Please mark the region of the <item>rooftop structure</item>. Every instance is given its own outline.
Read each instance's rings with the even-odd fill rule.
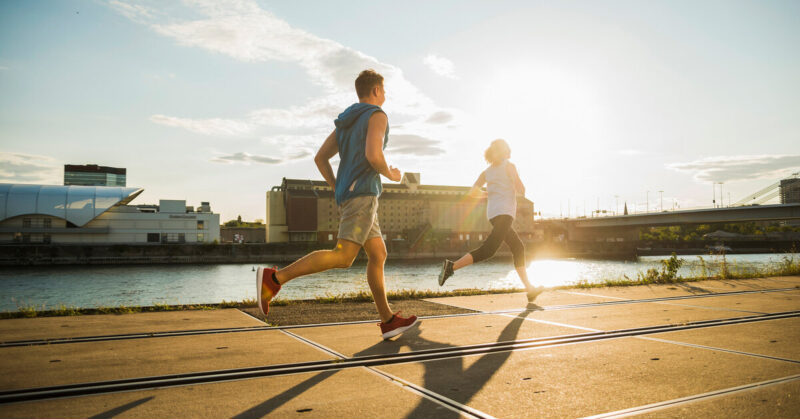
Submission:
[[[159,205],[128,205],[143,192],[143,188],[131,188],[98,186],[7,184],[0,184],[0,243],[147,243],[207,243],[219,240],[219,215],[211,213],[208,203],[199,207],[204,210],[196,212],[182,200],[161,200]]]
[[[99,166],[94,164],[82,165],[74,165],[66,164],[64,167],[64,185],[101,186],[117,186],[126,187],[126,168],[119,168],[103,166]]]

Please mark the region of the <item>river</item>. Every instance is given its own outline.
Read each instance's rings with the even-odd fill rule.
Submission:
[[[208,304],[256,297],[253,264],[218,264],[214,265],[131,265],[26,267],[3,268],[0,272],[0,311],[15,311],[22,307],[34,307],[38,310],[56,308],[61,305],[85,308],[104,306],[147,306],[155,304]],[[495,259],[459,270],[441,289],[436,282],[441,262],[425,261],[387,262],[385,273],[388,290],[414,289],[419,290],[453,290],[461,288],[491,289],[521,287],[521,283],[509,260]],[[619,261],[576,259],[543,259],[530,261],[527,273],[534,284],[548,286],[569,285],[581,281],[594,282],[626,276],[634,279],[638,273],[651,268],[658,268],[663,257],[641,257],[635,261]],[[364,262],[358,262],[348,269],[333,270],[297,279],[285,285],[278,297],[286,299],[304,299],[364,290],[368,290]],[[737,269],[760,269],[779,263],[787,254],[756,254],[750,255],[727,255],[727,262]],[[685,262],[678,275],[697,276],[703,270],[698,256],[680,256]],[[704,265],[713,267],[721,262],[721,257],[704,255]]]

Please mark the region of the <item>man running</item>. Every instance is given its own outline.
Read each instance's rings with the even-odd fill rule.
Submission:
[[[384,282],[384,265],[387,253],[377,218],[378,198],[383,190],[380,175],[398,183],[401,179],[401,170],[387,165],[383,152],[388,140],[389,129],[387,116],[380,106],[386,101],[382,75],[369,68],[361,72],[354,82],[359,101],[342,112],[335,121],[335,128],[319,149],[314,160],[321,174],[334,191],[340,215],[340,222],[336,247],[331,250],[314,251],[282,269],[259,268],[257,274],[257,291],[259,307],[266,318],[271,300],[278,293],[282,285],[294,278],[335,268],[346,268],[351,266],[359,251],[363,247],[368,258],[367,279],[381,320],[379,324],[383,338],[388,339],[399,334],[418,324],[417,317],[413,315],[407,318],[391,311],[386,296]],[[338,153],[340,157],[339,167],[335,178],[329,161]]]

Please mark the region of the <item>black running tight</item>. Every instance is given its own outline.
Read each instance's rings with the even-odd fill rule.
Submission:
[[[490,258],[495,254],[503,241],[508,245],[513,255],[514,265],[516,268],[525,266],[525,262],[524,245],[512,227],[513,218],[508,215],[499,215],[489,220],[493,227],[492,231],[480,247],[470,252],[473,258],[473,264]]]

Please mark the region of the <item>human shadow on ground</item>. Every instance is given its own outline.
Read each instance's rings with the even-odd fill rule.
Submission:
[[[511,355],[511,351],[484,355],[466,369],[463,358],[457,358],[424,362],[425,372],[422,387],[466,405],[506,361]],[[355,357],[373,355],[386,355],[399,353],[406,346],[412,351],[436,348],[455,347],[450,343],[428,340],[421,336],[422,330],[421,326],[406,332],[395,340],[383,341],[353,355]],[[334,370],[319,373],[257,405],[235,416],[239,419],[262,417],[272,412],[338,372]],[[458,413],[446,409],[423,397],[408,417],[461,417]],[[540,306],[530,303],[525,310],[514,317],[499,335],[497,342],[512,341],[516,339],[521,326],[530,312],[544,310]]]
[[[472,399],[489,381],[511,356],[511,351],[484,354],[467,367],[467,360],[461,357],[422,362],[424,371],[422,387],[435,393],[442,395],[463,405],[467,405]],[[403,347],[408,347],[413,351],[428,349],[435,347],[454,347],[453,344],[428,340],[421,336],[421,330],[413,330],[403,335],[403,339],[380,342],[354,355],[361,356],[399,353]],[[530,303],[525,310],[514,317],[504,328],[498,337],[497,342],[503,342],[516,340],[522,324],[531,312],[541,310],[540,306]],[[408,416],[409,418],[430,417],[431,413],[428,400],[423,399]],[[458,413],[450,410],[438,409],[436,416],[440,418],[456,418],[462,416]]]
[[[145,403],[146,403],[155,398],[154,396],[150,396],[126,404],[109,410],[90,417],[89,419],[105,419],[112,418]]]
[[[679,283],[673,284],[677,287],[682,288],[689,292],[693,294],[701,294],[714,293],[714,291],[709,290],[693,284],[684,282],[685,283]]]

